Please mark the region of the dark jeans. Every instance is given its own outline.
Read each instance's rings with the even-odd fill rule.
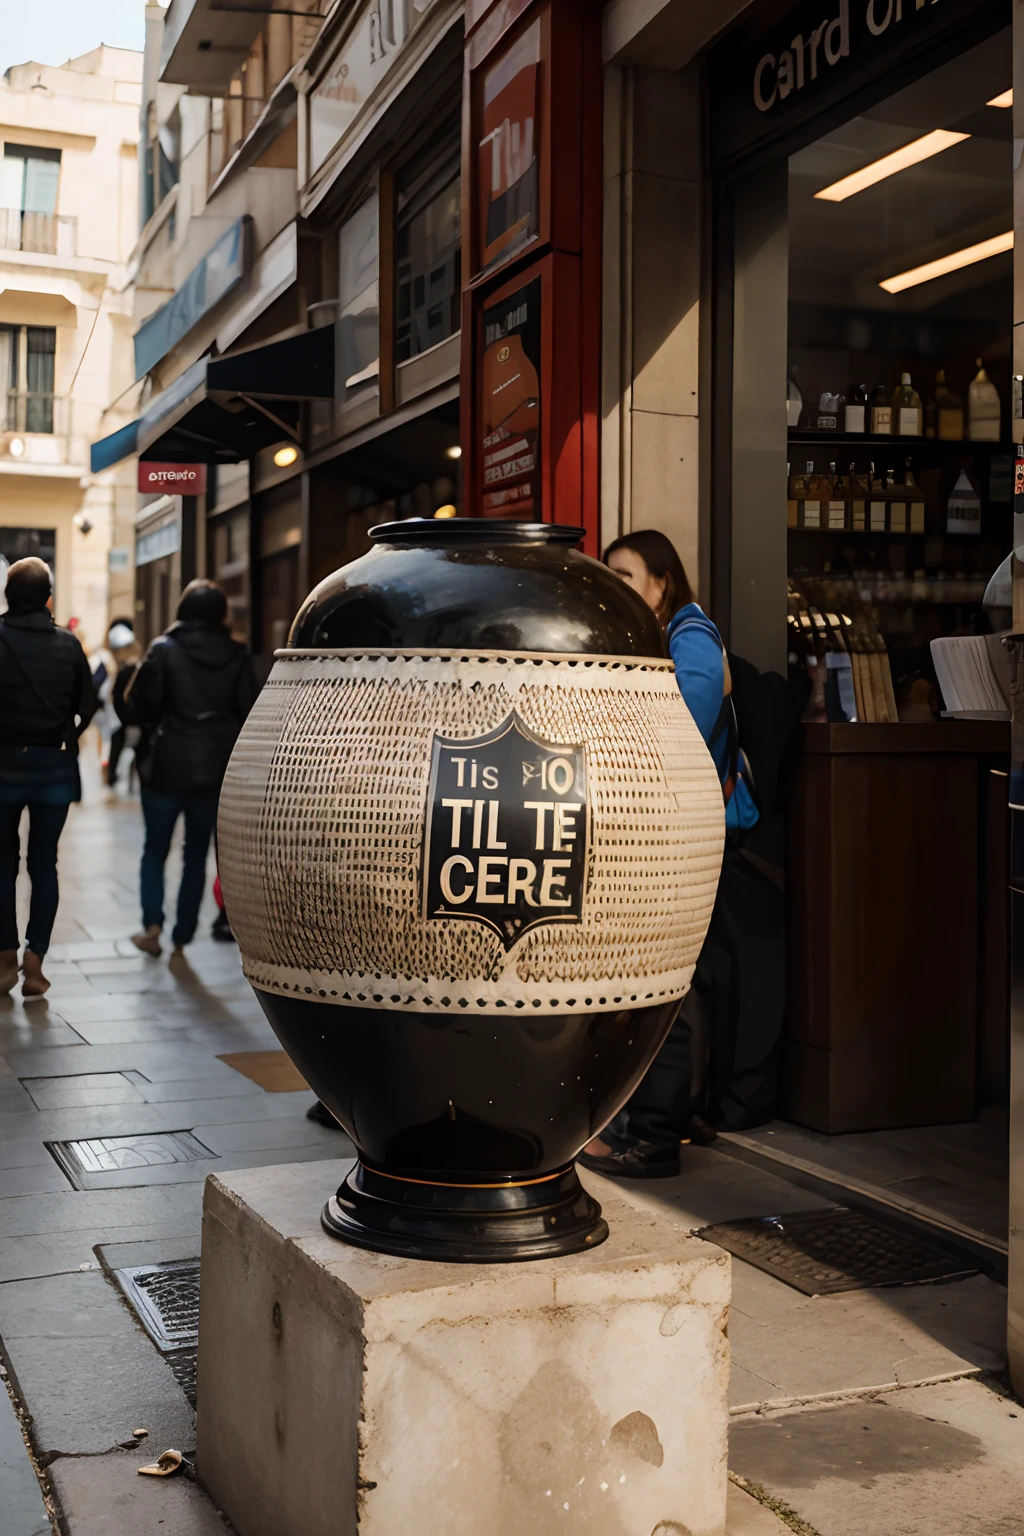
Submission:
[[[57,846],[68,812],[69,804],[31,803],[26,790],[26,799],[0,802],[0,951],[18,949],[19,941],[16,908],[16,883],[20,862],[19,824],[24,807],[29,807],[29,832],[26,863],[31,883],[30,910],[26,938],[26,948],[40,957],[46,955],[58,906]]]
[[[164,923],[164,868],[178,816],[184,815],[185,828],[182,876],[178,894],[176,920],[172,935],[174,944],[186,944],[194,937],[205,884],[208,849],[215,828],[219,795],[218,789],[178,795],[167,795],[143,786],[141,794],[146,833],[141,866],[141,897],[144,927]]]
[[[785,903],[781,891],[737,852],[727,849],[709,931],[699,957],[691,989],[660,1052],[625,1107],[610,1125],[611,1140],[638,1140],[669,1146],[688,1134],[691,1115],[697,1113],[723,1130],[738,1130],[764,1123],[774,1114],[785,997]]]

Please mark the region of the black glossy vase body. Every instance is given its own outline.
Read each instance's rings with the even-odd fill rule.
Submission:
[[[356,1143],[360,1160],[323,1213],[326,1229],[352,1243],[402,1255],[483,1261],[541,1257],[593,1247],[608,1230],[575,1174],[574,1156],[619,1108],[648,1067],[679,1008],[710,916],[721,856],[723,818],[717,776],[680,697],[654,616],[614,574],[574,550],[581,531],[549,525],[454,520],[392,524],[375,531],[376,548],[323,582],[305,603],[232,758],[221,801],[219,868],[245,970],[284,1049]]]

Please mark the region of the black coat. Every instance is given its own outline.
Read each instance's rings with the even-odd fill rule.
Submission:
[[[59,747],[69,741],[73,744],[89,724],[99,704],[86,657],[77,637],[55,625],[50,614],[45,611],[20,615],[4,614],[0,619],[0,728],[5,746],[45,745]]]
[[[139,769],[144,785],[171,796],[219,788],[238,732],[259,691],[248,648],[231,638],[225,627],[192,621],[178,621],[152,643],[124,693],[123,718],[151,733],[151,753]]]

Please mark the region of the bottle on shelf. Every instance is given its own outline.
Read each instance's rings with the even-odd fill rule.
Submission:
[[[1001,429],[1001,407],[998,391],[987,375],[980,358],[977,358],[978,373],[970,385],[968,395],[968,436],[971,441],[999,441]]]
[[[907,531],[907,504],[900,494],[896,486],[893,469],[889,468],[886,472],[885,493],[889,511],[888,524],[890,531],[897,533],[903,533]]]
[[[848,490],[848,483],[844,477],[836,474],[836,465],[833,461],[829,467],[830,493],[828,501],[827,526],[830,531],[843,531],[846,527],[846,510]]]
[[[907,371],[901,374],[901,382],[893,396],[893,429],[896,436],[922,436],[922,416],[921,399],[911,382],[911,376]]]
[[[845,407],[845,400],[843,396],[832,394],[826,391],[821,394],[816,422],[817,430],[823,432],[835,432],[841,429]]]
[[[868,391],[864,384],[850,387],[846,399],[844,417],[844,430],[847,435],[862,435],[867,431],[868,403]]]
[[[793,528],[817,527],[817,517],[818,503],[814,502],[815,519],[814,524],[808,524],[808,508],[812,506],[809,497],[811,493],[811,480],[814,475],[814,459],[808,459],[802,475],[795,475],[789,486],[789,503],[786,509],[786,522]],[[788,519],[795,515],[796,521],[791,523]]]
[[[870,488],[868,477],[863,475],[857,475],[855,463],[851,463],[848,483],[849,487],[848,518],[847,526],[853,531],[866,531],[867,504]]]
[[[966,471],[963,467],[947,502],[946,525],[946,534],[981,534],[981,503],[979,494]]]
[[[820,507],[821,491],[820,482],[822,477],[816,473],[813,461],[808,461],[805,484],[805,495],[802,505],[802,514],[800,526],[807,529],[817,529],[821,527]]]
[[[948,387],[945,371],[941,369],[937,372],[933,393],[928,402],[926,418],[926,435],[943,441],[961,441],[964,436],[964,418],[962,398]]]
[[[790,429],[798,428],[803,408],[803,398],[799,387],[790,373],[787,382],[787,422]]]
[[[884,532],[887,526],[885,490],[884,483],[876,478],[874,461],[870,464],[869,477],[870,496],[869,503],[869,528],[871,532]]]
[[[870,428],[872,435],[891,435],[893,430],[893,410],[884,385],[878,383],[871,395]]]
[[[907,507],[907,528],[911,534],[923,534],[925,530],[925,496],[915,479],[911,465],[911,461],[908,457],[904,477],[905,498]]]
[[[802,506],[806,491],[806,479],[798,473],[791,473],[791,466],[787,463],[787,528],[798,528],[801,524]]]

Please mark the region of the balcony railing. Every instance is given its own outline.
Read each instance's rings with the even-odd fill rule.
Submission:
[[[77,219],[72,216],[0,208],[0,250],[13,250],[65,256],[77,255]]]
[[[70,429],[70,398],[45,392],[19,391],[9,390],[0,399],[3,405],[3,411],[0,417],[0,432],[18,434],[36,434],[66,437]]]

